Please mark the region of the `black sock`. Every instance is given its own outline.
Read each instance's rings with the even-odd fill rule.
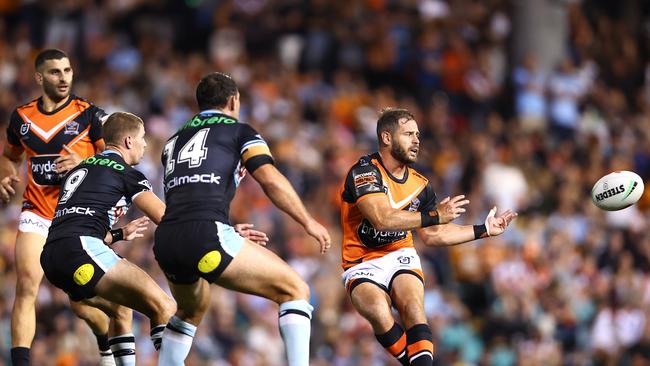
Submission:
[[[100,335],[95,334],[95,335],[100,353],[101,356],[106,356],[110,354],[112,354],[110,347],[108,338],[108,334],[104,334]]]
[[[379,335],[375,335],[380,344],[394,357],[404,366],[409,366],[408,356],[406,350],[406,338],[404,330],[399,324],[395,322],[391,329],[387,332]]]
[[[417,324],[406,331],[407,345],[407,350],[410,363],[411,366],[429,366],[433,365],[433,353],[432,332],[427,324]]]
[[[30,356],[30,348],[24,347],[15,347],[11,349],[11,358],[13,366],[29,366]]]

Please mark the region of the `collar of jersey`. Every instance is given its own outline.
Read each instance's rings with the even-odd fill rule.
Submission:
[[[209,109],[201,111],[198,113],[200,114],[217,113],[222,114],[226,114],[222,111],[217,109]]]
[[[384,164],[380,154],[376,151],[376,157],[378,161],[391,180],[395,181],[397,183],[402,184],[406,182],[408,178],[409,174],[408,163],[406,166],[406,170],[404,175],[401,180],[392,175],[390,171],[386,168]]]
[[[113,154],[117,155],[121,157],[121,155],[118,151],[109,149],[105,150],[101,153],[102,155]]]

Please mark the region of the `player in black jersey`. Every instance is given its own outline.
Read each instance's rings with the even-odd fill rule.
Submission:
[[[47,241],[41,254],[41,262],[45,275],[51,283],[67,292],[71,300],[99,308],[110,315],[119,309],[121,305],[134,309],[148,316],[151,321],[151,336],[155,346],[159,346],[164,325],[175,311],[174,303],[144,271],[116,254],[104,241],[111,243],[121,239],[126,234],[128,239],[136,237],[149,220],[140,220],[126,233],[121,230],[110,230],[113,224],[133,203],[157,224],[161,220],[165,207],[163,202],[152,192],[149,182],[143,174],[131,167],[139,162],[143,156],[146,145],[142,120],[135,115],[120,112],[112,114],[103,126],[106,150],[84,160],[76,167],[70,171],[64,180]],[[135,366],[135,356],[128,363]]]
[[[279,324],[290,366],[307,366],[309,362],[310,319],[313,308],[308,302],[309,288],[296,272],[272,252],[241,237],[229,225],[229,206],[236,189],[246,170],[258,181],[273,203],[303,226],[307,233],[318,241],[323,252],[330,248],[330,238],[326,229],[312,218],[289,182],[275,167],[267,144],[251,126],[238,121],[240,102],[236,84],[228,75],[213,72],[202,79],[197,88],[196,95],[200,112],[179,129],[165,144],[162,159],[165,170],[164,184],[167,208],[164,216],[156,231],[154,249],[156,259],[166,275],[178,307],[176,315],[170,320],[164,333],[158,364],[168,366],[182,365],[189,352],[194,334],[209,304],[209,284],[214,283],[233,290],[262,296],[280,304]]]

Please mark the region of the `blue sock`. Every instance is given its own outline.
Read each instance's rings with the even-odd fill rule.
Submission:
[[[289,366],[309,366],[309,346],[311,326],[310,322],[313,308],[306,300],[295,300],[286,302],[280,305],[279,322],[280,332],[285,344],[285,348]]]
[[[175,316],[173,316],[169,321],[163,333],[161,346],[159,352],[158,366],[183,366],[185,359],[189,353],[192,345],[193,338],[196,332],[196,326],[186,322]]]

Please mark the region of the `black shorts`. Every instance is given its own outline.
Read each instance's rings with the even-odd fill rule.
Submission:
[[[52,284],[66,292],[73,301],[78,301],[96,296],[94,289],[98,282],[121,258],[99,238],[87,236],[68,237],[46,242],[40,257],[40,261],[46,277]]]
[[[154,253],[156,260],[170,282],[177,284],[190,284],[195,282],[201,277],[211,283],[215,282],[239,251],[243,245],[245,239],[238,234],[232,226],[214,221],[195,221],[170,224],[161,223],[156,230],[155,235]]]

